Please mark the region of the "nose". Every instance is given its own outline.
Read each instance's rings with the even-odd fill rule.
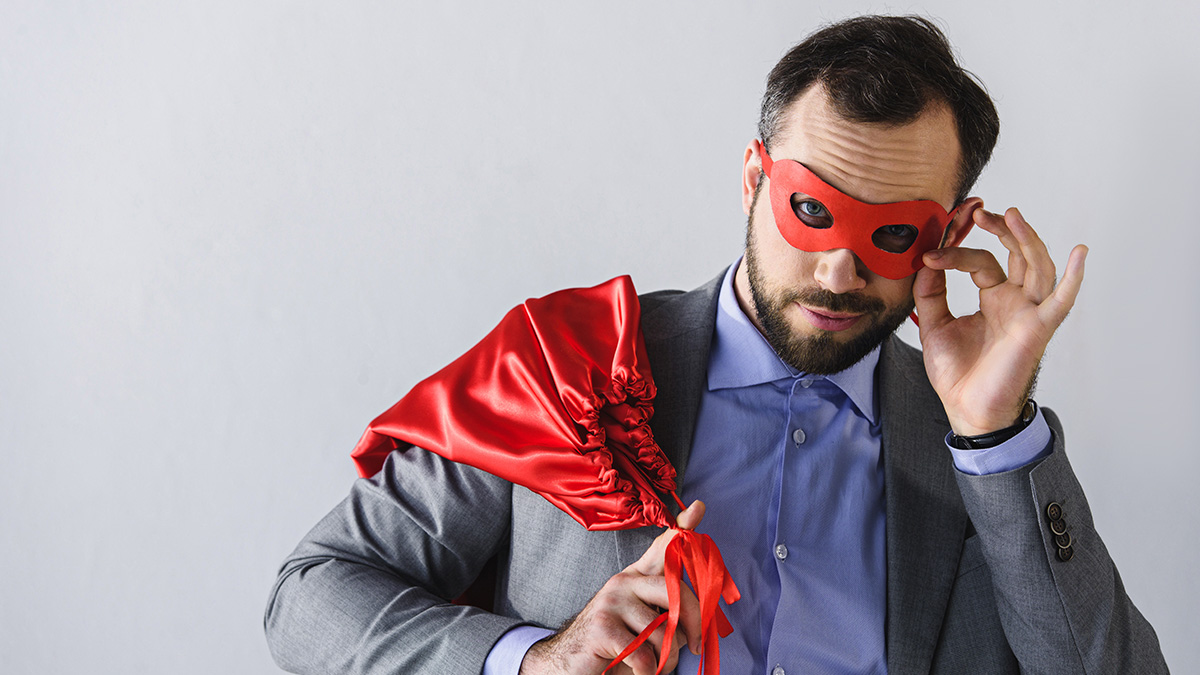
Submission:
[[[821,287],[834,293],[845,293],[863,289],[866,284],[865,274],[859,268],[860,263],[856,255],[848,249],[833,249],[817,254],[820,256],[814,276]]]

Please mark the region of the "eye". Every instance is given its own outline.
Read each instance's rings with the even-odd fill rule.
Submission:
[[[799,194],[792,194],[791,203],[795,214],[806,226],[818,229],[826,229],[832,226],[833,218],[827,209],[820,203],[814,200],[803,197]]]
[[[906,224],[894,224],[878,228],[872,235],[872,243],[878,248],[887,252],[896,253],[902,253],[909,249],[917,239],[918,231],[914,226]]]
[[[807,215],[818,218],[823,217],[827,215],[826,209],[821,205],[812,201],[805,201],[800,204],[800,209]]]

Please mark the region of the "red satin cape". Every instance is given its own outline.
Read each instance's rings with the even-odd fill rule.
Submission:
[[[640,305],[630,277],[622,276],[591,288],[569,289],[528,301],[508,312],[497,327],[468,352],[418,385],[370,424],[351,454],[361,476],[368,477],[380,471],[389,452],[415,445],[536,491],[589,530],[614,530],[649,526],[678,529],[659,493],[675,495],[677,473],[653,437],[649,424],[656,392],[640,326]],[[664,565],[672,594],[669,610],[629,647],[634,650],[659,624],[666,622],[668,646],[679,618],[679,584],[686,569],[700,600],[704,649],[701,668],[706,675],[719,674],[718,636],[732,631],[715,598],[734,603],[739,595],[710,537],[681,529],[669,544]]]

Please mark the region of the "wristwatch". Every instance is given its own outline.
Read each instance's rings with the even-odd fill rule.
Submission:
[[[1013,425],[993,432],[971,436],[960,436],[951,432],[949,441],[952,447],[963,450],[982,449],[994,447],[1009,440],[1028,427],[1036,416],[1037,408],[1036,403],[1030,398],[1022,408],[1021,415]]]

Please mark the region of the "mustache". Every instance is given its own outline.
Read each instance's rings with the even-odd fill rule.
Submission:
[[[818,309],[824,309],[835,312],[856,313],[882,313],[887,309],[885,303],[881,299],[850,293],[839,294],[823,289],[816,288],[788,293],[784,299],[787,303],[796,302]]]

